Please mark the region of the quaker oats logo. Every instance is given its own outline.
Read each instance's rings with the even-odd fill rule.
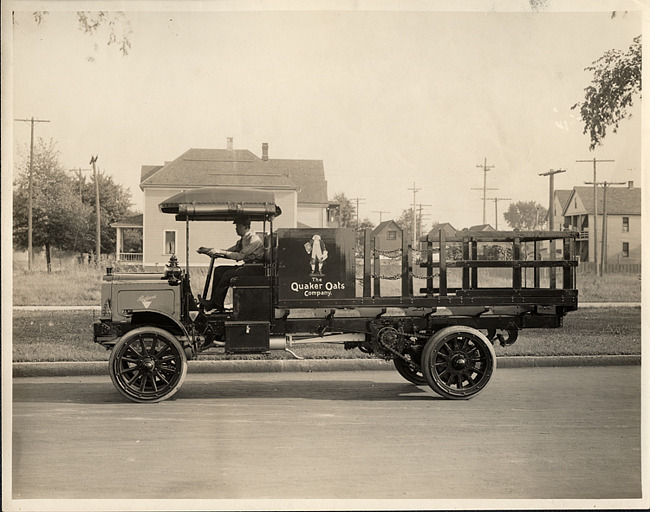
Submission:
[[[148,296],[142,295],[137,299],[143,304],[144,307],[148,309],[152,302],[156,297],[156,295],[151,296],[151,295]]]
[[[324,275],[324,271],[325,261],[328,257],[328,252],[324,242],[321,238],[321,236],[316,234],[312,238],[312,239],[304,244],[304,248],[310,259],[309,261],[311,270],[311,276],[320,276]]]

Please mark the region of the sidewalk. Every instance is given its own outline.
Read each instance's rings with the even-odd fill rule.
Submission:
[[[311,360],[199,360],[188,361],[188,373],[248,373],[271,372],[311,372],[385,370],[396,371],[392,362],[376,359],[315,359]],[[547,367],[641,365],[641,355],[621,355],[619,356],[523,356],[497,357],[497,368]],[[65,362],[13,363],[13,377],[48,377],[67,376],[108,375],[108,361],[97,362]]]

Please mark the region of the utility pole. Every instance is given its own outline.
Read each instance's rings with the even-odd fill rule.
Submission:
[[[33,161],[34,139],[34,124],[42,122],[51,122],[48,120],[34,119],[34,116],[29,119],[15,119],[15,121],[28,122],[31,124],[30,149],[29,173],[28,180],[28,270],[32,271],[33,263],[33,226],[32,222],[33,202]]]
[[[98,158],[97,154],[95,157],[91,157],[90,163],[93,168],[94,179],[95,183],[96,221],[96,263],[98,267],[100,263],[101,245],[100,213],[99,190],[98,175],[96,166],[96,162]]]
[[[494,168],[494,165],[488,166],[486,157],[483,162],[485,163],[476,165],[477,168],[482,168],[484,173],[483,178],[484,183],[483,184],[483,224],[486,225],[486,200],[487,196],[486,191],[487,191],[486,178],[488,171]]]
[[[549,197],[548,220],[548,228],[551,232],[554,228],[554,178],[555,174],[566,172],[566,169],[559,169],[555,170],[551,169],[548,172],[539,174],[539,176],[549,176]],[[549,254],[550,260],[555,260],[556,256],[556,244],[554,239],[551,239],[549,246]],[[555,268],[550,268],[549,273],[550,288],[554,289],[556,286],[556,275]]]
[[[422,189],[416,188],[414,181],[412,188],[408,188],[409,191],[413,191],[413,197],[412,220],[412,249],[416,249],[417,245],[416,234],[416,193]]]
[[[371,213],[379,213],[380,217],[379,223],[380,222],[381,224],[382,220],[382,214],[385,213],[391,213],[387,211],[374,211]]]
[[[626,182],[610,182],[605,181],[596,183],[597,186],[603,186],[603,210],[602,241],[600,269],[600,276],[606,272],[608,242],[607,241],[607,187],[613,185],[626,185]],[[592,182],[585,182],[585,184],[592,184]]]
[[[539,176],[549,176],[549,205],[548,214],[549,230],[554,230],[554,214],[553,210],[554,198],[554,175],[560,173],[566,172],[566,169],[560,169],[554,170],[552,169],[545,173],[540,173]]]
[[[360,230],[359,229],[359,208],[360,202],[366,201],[365,200],[365,198],[359,197],[355,197],[357,198],[353,198],[349,199],[352,201],[356,201],[356,231]]]
[[[499,231],[498,230],[498,201],[502,201],[511,200],[510,198],[503,198],[495,197],[493,198],[487,198],[490,200],[494,201],[495,209],[495,230]]]
[[[591,160],[576,160],[576,162],[583,163],[593,163],[593,192],[594,214],[594,223],[593,230],[590,227],[590,232],[593,231],[594,246],[594,255],[595,271],[598,275],[598,255],[597,232],[597,218],[598,214],[597,191],[597,163],[606,162],[614,162],[614,160],[597,160],[595,157]]]
[[[500,189],[496,188],[484,187],[486,188],[471,188],[471,190],[479,190],[483,191],[483,196],[482,198],[484,206],[483,213],[483,225],[487,224],[486,223],[486,211],[485,206],[487,198],[485,193],[489,190],[490,191],[496,191]]]
[[[428,214],[423,214],[422,212],[424,208],[424,207],[428,207],[433,206],[430,204],[419,204],[417,205],[418,209],[417,224],[418,231],[421,236],[422,232],[422,221],[424,217],[424,215],[430,215]]]

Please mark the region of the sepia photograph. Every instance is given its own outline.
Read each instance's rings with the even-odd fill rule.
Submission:
[[[2,163],[1,167],[2,249],[2,509],[7,511],[246,510],[396,510],[649,509],[648,378],[647,256],[642,251],[647,225],[647,109],[642,102],[642,34],[650,25],[647,0],[391,0],[91,1],[11,0],[2,3]]]

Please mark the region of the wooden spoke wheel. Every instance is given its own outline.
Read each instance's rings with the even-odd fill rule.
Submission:
[[[159,402],[172,396],[181,387],[187,372],[187,359],[182,346],[175,337],[163,329],[148,326],[134,329],[122,337],[112,350],[109,361],[109,370],[112,381],[119,392],[127,398],[133,401],[142,403],[151,402]]]
[[[484,334],[473,328],[461,326],[451,326],[436,332],[426,344],[422,354],[421,368],[428,384],[435,392],[448,399],[467,399],[476,395],[486,387],[496,367],[496,357],[493,346]]]
[[[428,384],[423,374],[419,365],[414,363],[409,363],[401,358],[396,356],[393,360],[395,366],[399,374],[407,380],[412,383],[419,386]]]

